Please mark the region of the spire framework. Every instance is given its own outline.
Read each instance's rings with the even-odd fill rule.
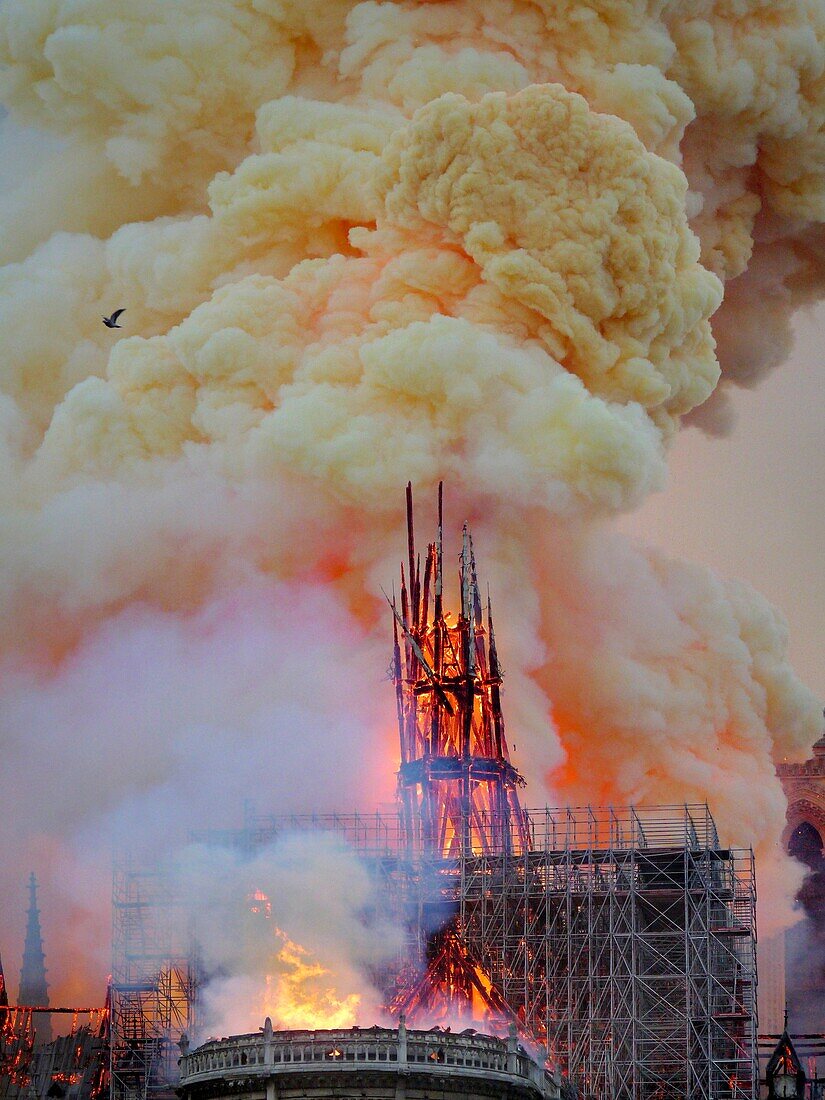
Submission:
[[[401,757],[398,781],[408,849],[448,859],[470,854],[519,853],[527,848],[526,820],[516,792],[525,782],[510,760],[500,701],[502,674],[498,660],[489,595],[483,609],[479,589],[472,535],[464,524],[458,579],[460,602],[457,617],[444,609],[443,582],[443,491],[439,484],[437,537],[427,548],[422,580],[420,559],[415,548],[411,484],[407,486],[408,563],[401,567],[400,609],[393,595],[394,639],[393,672],[396,689]]]

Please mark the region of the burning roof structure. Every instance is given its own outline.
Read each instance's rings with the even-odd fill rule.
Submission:
[[[393,671],[400,739],[397,811],[371,815],[249,816],[242,830],[198,837],[251,853],[278,837],[298,832],[331,833],[354,849],[373,875],[381,908],[404,929],[403,949],[379,978],[389,1015],[405,1015],[413,1026],[468,1024],[503,1033],[515,1023],[524,1041],[545,1052],[585,1096],[701,1100],[754,1100],[758,1086],[756,1062],[755,884],[752,852],[722,846],[707,806],[525,810],[517,797],[522,780],[508,753],[500,697],[501,678],[490,596],[482,602],[471,533],[462,532],[457,612],[449,612],[445,595],[441,495],[436,540],[428,546],[422,569],[415,547],[411,490],[407,487],[408,549],[399,596],[392,597]],[[113,1010],[113,1086],[115,1098],[126,1100],[139,1082],[146,1095],[168,1090],[177,1066],[177,1039],[184,1033],[199,1035],[200,995],[206,982],[191,924],[169,920],[184,905],[150,866],[128,859],[116,869]],[[256,900],[256,917],[266,920],[270,908]]]
[[[0,1099],[10,1100],[100,1100],[109,1094],[110,1018],[108,1001],[102,1008],[74,1008],[7,1004],[0,995]],[[44,1029],[40,1022],[53,1014],[61,1019],[69,1018],[68,1030],[52,1038],[50,1026]]]

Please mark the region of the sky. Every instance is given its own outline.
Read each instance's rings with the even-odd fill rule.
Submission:
[[[722,439],[689,427],[680,432],[671,446],[667,484],[662,492],[651,495],[638,510],[620,520],[627,533],[661,547],[666,551],[704,564],[724,576],[747,580],[782,612],[788,624],[790,660],[801,679],[825,702],[825,661],[823,657],[823,629],[825,610],[825,305],[802,309],[794,318],[795,343],[789,359],[751,389],[729,387],[735,413],[734,429]]]

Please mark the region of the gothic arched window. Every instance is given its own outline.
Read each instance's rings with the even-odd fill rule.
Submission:
[[[788,841],[788,851],[795,858],[804,863],[812,870],[820,870],[823,857],[823,840],[818,830],[809,822],[803,820],[793,831]]]

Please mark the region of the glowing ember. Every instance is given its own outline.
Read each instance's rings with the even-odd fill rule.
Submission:
[[[272,905],[270,899],[262,890],[258,889],[251,894],[248,900],[250,913],[270,918],[272,914]]]

